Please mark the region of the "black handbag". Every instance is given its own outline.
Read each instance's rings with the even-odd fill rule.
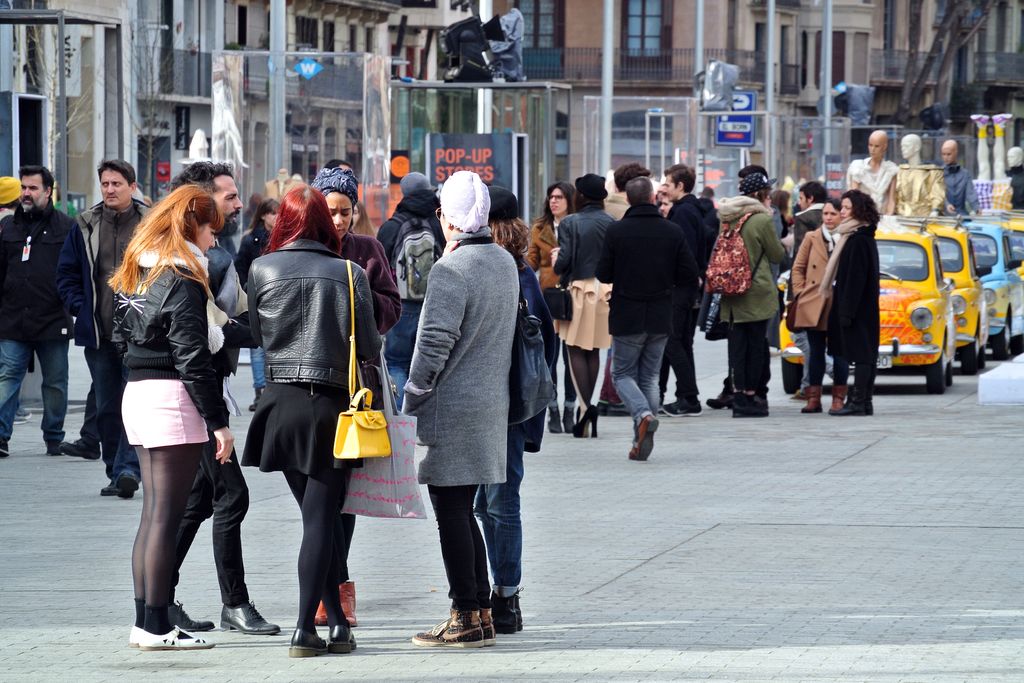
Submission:
[[[509,393],[510,397],[508,421],[510,425],[522,423],[543,412],[554,398],[556,394],[545,352],[541,320],[530,313],[526,302],[520,289],[518,311],[512,349],[512,359],[509,375]]]
[[[570,292],[560,284],[552,288],[547,288],[542,291],[543,297],[547,305],[553,319],[563,321],[571,321],[573,314],[573,304]]]
[[[705,333],[705,338],[711,342],[728,338],[729,324],[722,320],[720,314],[721,295],[704,292],[698,319],[699,328]]]

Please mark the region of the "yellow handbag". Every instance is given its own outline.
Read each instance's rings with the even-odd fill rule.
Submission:
[[[349,409],[339,415],[333,450],[335,459],[354,459],[374,457],[388,457],[393,454],[388,433],[386,420],[383,411],[371,410],[373,394],[371,390],[365,387],[357,389],[358,380],[355,329],[355,303],[353,277],[351,261],[347,261],[349,282],[351,321],[349,374],[349,384],[350,402]]]

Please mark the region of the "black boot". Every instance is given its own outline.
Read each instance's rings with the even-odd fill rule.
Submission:
[[[350,653],[356,649],[356,642],[350,627],[347,622],[335,626],[330,629],[329,640],[327,644],[328,652],[332,654],[345,654]]]
[[[867,414],[865,408],[865,401],[861,389],[855,386],[850,389],[847,401],[843,408],[830,414],[837,416],[863,416]]]
[[[558,434],[563,432],[560,416],[556,407],[548,408],[548,431],[554,434]]]
[[[731,380],[727,377],[723,384],[723,391],[716,397],[707,399],[706,404],[713,409],[733,408],[734,397]]]
[[[289,649],[289,657],[295,658],[312,657],[327,654],[328,650],[328,645],[323,639],[319,638],[315,631],[311,632],[304,631],[300,629],[296,629],[293,633]]]
[[[572,405],[567,405],[563,408],[562,417],[562,427],[564,433],[571,433],[574,422],[574,409]]]
[[[517,632],[517,616],[515,610],[515,602],[516,596],[506,597],[502,597],[493,591],[491,595],[492,611],[492,616],[494,627],[497,633],[502,634],[513,634]]]

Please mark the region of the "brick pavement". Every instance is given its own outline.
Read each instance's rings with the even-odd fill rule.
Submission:
[[[883,377],[874,419],[801,416],[774,379],[771,419],[740,421],[720,412],[663,421],[652,460],[644,464],[626,461],[630,424],[623,418],[601,419],[601,439],[583,441],[549,434],[542,453],[528,456],[524,488],[525,562],[523,603],[527,630],[483,652],[423,651],[407,638],[445,615],[445,584],[433,522],[359,519],[350,559],[359,599],[358,651],[350,655],[288,660],[287,636],[253,637],[215,632],[216,649],[199,653],[140,653],[125,646],[132,611],[129,554],[141,500],[100,499],[102,464],[41,456],[38,418],[16,429],[11,458],[0,462],[0,549],[0,680],[423,680],[504,680],[929,681],[1024,680],[1024,508],[1020,457],[1024,427],[1019,408],[976,406],[976,379],[959,377],[945,396],[927,396],[918,377]],[[246,470],[253,500],[243,531],[250,593],[262,612],[290,632],[295,613],[299,514],[280,476]],[[217,618],[219,600],[207,525],[185,565],[179,595],[194,618]],[[725,344],[698,345],[701,385],[708,396],[719,391]],[[88,373],[76,355],[71,396],[84,395]],[[245,369],[235,391],[248,404]],[[69,434],[77,432],[79,413],[68,417]],[[242,438],[249,414],[237,421],[236,433]]]

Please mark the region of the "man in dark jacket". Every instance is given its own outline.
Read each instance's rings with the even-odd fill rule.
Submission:
[[[398,279],[401,266],[398,262],[401,248],[402,226],[411,221],[428,224],[434,238],[435,250],[435,260],[440,257],[446,243],[436,212],[440,205],[435,192],[426,176],[420,173],[412,172],[403,177],[400,184],[403,196],[392,217],[382,224],[377,236],[390,260],[393,275]],[[407,381],[423,302],[422,297],[410,298],[402,296],[400,320],[388,333],[385,342],[385,356],[389,371],[396,386],[398,404],[402,406],[404,395],[404,386]]]
[[[656,415],[659,405],[657,377],[672,324],[673,289],[695,290],[698,284],[698,268],[686,238],[678,225],[661,217],[654,203],[654,187],[649,179],[640,177],[627,183],[626,190],[630,207],[623,219],[609,226],[596,274],[599,280],[613,285],[609,317],[609,329],[613,337],[613,376],[618,393],[629,408],[635,423],[635,439],[629,454],[630,460],[647,460],[653,448],[653,435],[659,425]]]
[[[125,382],[124,368],[121,356],[111,339],[113,329],[114,295],[107,282],[120,265],[125,249],[148,208],[132,199],[137,186],[135,169],[124,160],[106,160],[99,165],[97,172],[101,188],[102,201],[79,215],[62,248],[57,275],[57,286],[65,307],[75,318],[75,344],[83,347],[92,380],[95,405],[95,417],[108,484],[101,489],[100,495],[132,498],[139,485],[140,471],[138,458],[125,433],[121,415],[121,405]],[[94,458],[94,453],[87,446],[87,435],[78,441],[60,445],[63,453],[79,457]],[[86,435],[92,427],[86,424],[81,432]]]
[[[49,170],[40,166],[25,166],[20,169],[21,194],[18,209],[0,221],[0,358],[4,359],[0,367],[0,458],[7,457],[22,383],[33,353],[39,358],[42,376],[43,416],[41,425],[48,455],[61,455],[59,447],[64,437],[63,427],[67,408],[68,366],[68,341],[71,335],[71,321],[58,294],[55,279],[61,247],[73,225],[72,219],[54,208],[52,198],[54,179]]]
[[[677,288],[673,293],[672,326],[659,375],[659,392],[662,397],[666,394],[670,367],[676,378],[675,401],[664,405],[660,412],[670,416],[687,416],[698,415],[702,412],[696,379],[693,346],[700,301],[700,289],[698,285]],[[667,218],[681,227],[698,268],[698,273],[702,276],[707,264],[705,243],[704,212],[697,197],[692,194],[696,178],[695,170],[683,164],[678,164],[666,169],[665,195],[674,202]]]
[[[195,621],[186,612],[180,602],[174,600],[174,593],[180,577],[180,569],[202,523],[213,516],[212,541],[222,603],[221,628],[256,635],[270,635],[280,632],[279,626],[266,621],[250,600],[244,574],[240,527],[249,507],[249,492],[235,452],[223,465],[216,461],[212,439],[204,452],[177,535],[175,573],[173,577],[169,608],[170,622],[187,631],[210,631],[215,627],[212,621]],[[215,305],[230,317],[230,322],[223,327],[224,347],[212,358],[220,383],[237,369],[238,348],[254,346],[248,322],[247,300],[238,280],[231,253],[217,245],[207,252],[210,286]],[[195,161],[172,181],[173,190],[189,183],[201,187],[213,196],[227,223],[237,219],[242,207],[230,164]],[[231,405],[228,411],[238,415],[237,406]]]

